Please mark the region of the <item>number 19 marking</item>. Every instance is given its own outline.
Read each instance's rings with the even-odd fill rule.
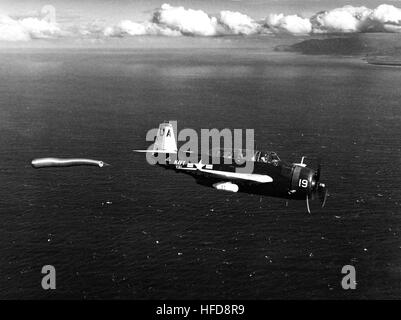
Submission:
[[[300,179],[299,182],[299,187],[307,188],[308,184],[308,180],[304,179]]]

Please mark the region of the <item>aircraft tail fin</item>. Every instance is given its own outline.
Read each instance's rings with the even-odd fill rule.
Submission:
[[[139,152],[162,153],[177,153],[177,144],[175,136],[173,124],[165,121],[159,125],[159,128],[153,145],[147,150],[133,150]]]

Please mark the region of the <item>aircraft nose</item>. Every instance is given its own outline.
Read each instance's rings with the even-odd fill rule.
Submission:
[[[294,168],[293,172],[292,181],[294,187],[294,182],[298,182],[295,190],[299,192],[298,194],[302,195],[306,197],[307,209],[310,214],[309,199],[315,199],[316,197],[320,200],[322,208],[324,207],[328,194],[327,188],[325,184],[320,182],[320,176],[321,168],[319,163],[318,169],[316,170],[309,168],[299,166]]]

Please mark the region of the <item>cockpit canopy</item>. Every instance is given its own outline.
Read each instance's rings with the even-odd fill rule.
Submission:
[[[276,153],[272,151],[262,151],[242,149],[226,149],[222,148],[220,149],[211,149],[211,157],[221,157],[230,159],[234,159],[235,161],[242,162],[245,160],[250,161],[266,163],[271,163],[276,162],[281,160]]]
[[[259,162],[270,163],[280,161],[280,159],[276,153],[272,151],[256,151],[255,154],[255,161]]]

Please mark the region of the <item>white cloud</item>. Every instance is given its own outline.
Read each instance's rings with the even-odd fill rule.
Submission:
[[[395,7],[391,5],[386,5],[384,4],[377,7],[373,12],[371,19],[381,25],[383,30],[381,31],[390,32],[401,32],[401,9]]]
[[[124,20],[114,26],[106,27],[103,31],[103,35],[110,37],[122,37],[125,35],[135,36],[144,35],[152,35],[175,36],[179,36],[183,34],[180,31],[167,28],[151,22],[146,22],[140,23],[134,22],[130,20]]]
[[[268,26],[272,28],[276,32],[286,32],[294,34],[307,34],[312,31],[312,27],[311,23],[308,19],[295,15],[288,15],[286,16],[282,14],[271,14],[267,19]]]
[[[153,22],[158,25],[165,28],[180,32],[184,35],[189,35],[210,36],[217,35],[219,26],[216,18],[210,16],[201,10],[186,9],[183,7],[174,7],[168,4],[164,4],[154,13]]]
[[[49,22],[45,20],[41,19],[33,18],[26,18],[19,21],[20,26],[29,34],[31,38],[44,38],[53,37],[60,33],[60,29],[57,25],[56,23]]]
[[[29,41],[31,38],[29,34],[30,33],[25,32],[25,31],[18,22],[7,16],[1,14],[0,19],[0,41]]]
[[[0,41],[28,41],[32,39],[49,38],[57,36],[61,34],[61,30],[56,21],[55,16],[55,9],[51,6],[44,6],[39,17],[35,17],[35,16],[16,19],[6,15],[0,15]]]
[[[248,35],[258,33],[262,27],[250,17],[239,12],[225,11],[221,11],[217,17],[211,16],[201,10],[186,9],[183,7],[175,7],[168,4],[164,4],[154,12],[152,22],[144,22],[138,23],[128,20],[124,20],[113,26],[105,28],[103,33],[107,36],[140,35],[156,35],[177,36],[181,35],[198,36],[237,35],[237,34]]]
[[[314,32],[324,32],[328,33],[337,32],[401,32],[401,9],[395,7],[391,5],[382,4],[373,10],[365,7],[359,7],[347,6],[316,14],[315,16],[311,18],[313,25]]]
[[[373,11],[372,17],[374,20],[379,21],[383,23],[392,23],[400,25],[401,21],[401,9],[395,7],[391,5],[388,5],[384,4],[379,6]]]
[[[315,32],[359,32],[362,30],[364,23],[373,11],[365,7],[358,7],[346,6],[341,8],[337,8],[332,10],[316,14],[311,20],[314,20],[314,24],[313,27]]]
[[[219,23],[225,27],[229,33],[236,34],[240,34],[247,35],[254,34],[259,32],[261,26],[248,16],[239,12],[225,11],[221,11],[218,19]]]

